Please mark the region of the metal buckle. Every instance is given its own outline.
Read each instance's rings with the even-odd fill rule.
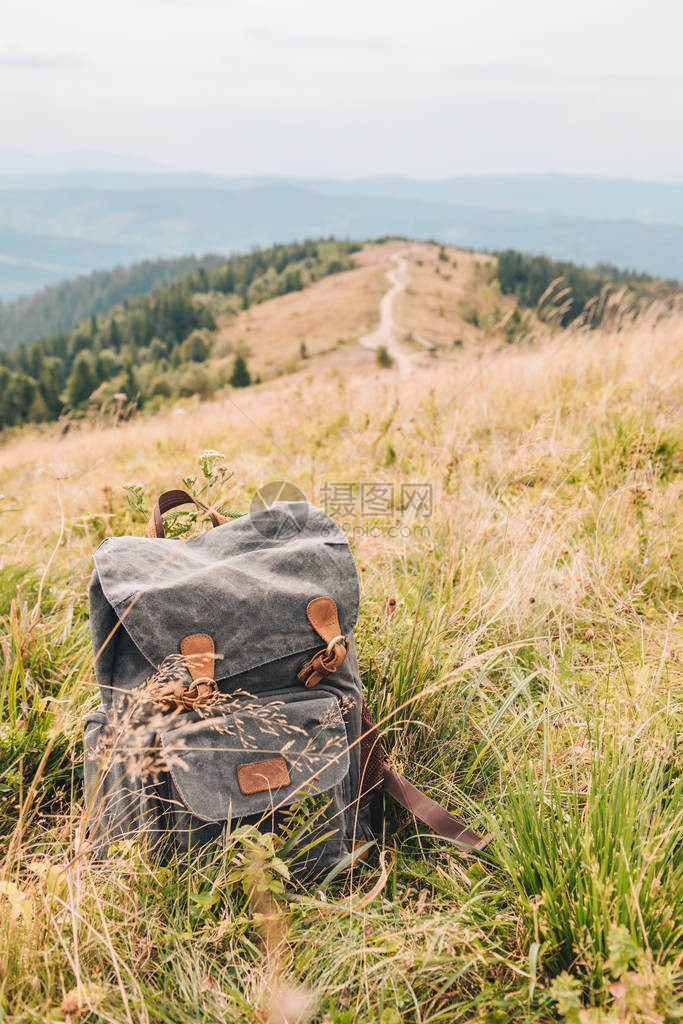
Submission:
[[[211,677],[198,677],[195,679],[193,679],[190,685],[187,689],[191,689],[193,686],[197,686],[200,684],[209,684],[213,693],[218,691],[218,685],[215,679]]]
[[[339,635],[331,639],[327,646],[326,651],[327,654],[331,654],[335,646],[339,643],[343,643],[347,651],[348,651],[349,646],[347,637],[343,635]]]

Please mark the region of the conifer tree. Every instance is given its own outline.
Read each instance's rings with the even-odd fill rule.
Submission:
[[[239,352],[235,358],[233,365],[232,373],[230,379],[230,384],[234,387],[248,387],[251,383],[251,375],[248,369],[244,356]]]
[[[75,359],[67,385],[67,401],[74,408],[83,404],[90,396],[97,385],[96,377],[93,366],[91,354],[82,350]]]

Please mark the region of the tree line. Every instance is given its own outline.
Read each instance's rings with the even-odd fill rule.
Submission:
[[[680,288],[677,282],[664,282],[647,274],[620,270],[605,263],[591,268],[578,266],[570,262],[555,261],[543,256],[531,256],[509,249],[497,253],[497,266],[494,273],[504,294],[514,294],[521,306],[538,309],[540,316],[555,317],[561,326],[567,326],[581,316],[593,327],[600,323],[605,306],[601,300],[606,292],[618,285],[625,285],[635,298],[669,295]]]
[[[28,342],[70,328],[90,315],[104,312],[128,299],[133,299],[154,289],[172,284],[203,267],[210,268],[225,265],[225,255],[208,254],[201,257],[188,256],[172,259],[145,260],[131,265],[95,272],[45,288],[29,296],[0,304],[0,349],[10,349],[22,341]]]
[[[176,283],[125,302],[104,314],[90,316],[71,329],[28,344],[22,343],[10,352],[0,352],[0,428],[53,420],[65,412],[125,403],[130,409],[180,396],[196,394],[206,397],[218,386],[232,381],[238,386],[250,383],[243,353],[237,353],[231,374],[224,379],[211,378],[201,366],[210,356],[217,309],[233,313],[281,294],[298,290],[327,274],[338,272],[353,266],[352,254],[360,248],[357,244],[323,239],[275,246],[232,257],[217,267],[202,266]]]

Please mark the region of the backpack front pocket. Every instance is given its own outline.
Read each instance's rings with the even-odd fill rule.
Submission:
[[[322,864],[336,860],[346,852],[346,813],[350,801],[349,780],[349,752],[347,735],[337,699],[329,693],[312,698],[283,701],[247,696],[231,701],[234,711],[179,723],[159,735],[168,785],[169,830],[177,844],[194,847],[218,836],[227,823],[245,819],[265,831],[274,831],[294,804],[303,803],[302,815],[311,814],[320,843],[311,859]]]

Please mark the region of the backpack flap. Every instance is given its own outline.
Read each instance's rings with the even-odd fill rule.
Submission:
[[[209,634],[216,651],[215,679],[219,681],[319,646],[320,639],[306,616],[307,605],[314,597],[329,596],[336,602],[342,633],[350,634],[357,620],[359,599],[358,579],[354,559],[342,530],[321,510],[302,502],[281,502],[185,540],[120,537],[105,539],[94,556],[96,575],[91,591],[91,623],[120,623],[153,672],[170,655],[180,655],[182,640],[190,634]],[[132,685],[124,679],[99,677],[99,683],[124,689]],[[106,643],[106,633],[93,637],[95,649]]]
[[[231,701],[238,709],[229,714],[189,722],[160,734],[164,761],[181,802],[198,819],[204,822],[218,822],[245,817],[262,816],[285,808],[307,796],[332,792],[340,788],[349,770],[349,752],[345,728],[337,701],[331,694],[290,702],[262,701],[250,696]]]

